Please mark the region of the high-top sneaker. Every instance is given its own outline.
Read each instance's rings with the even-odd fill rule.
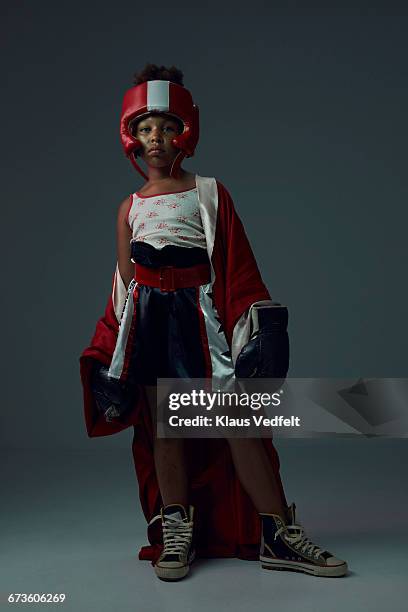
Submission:
[[[163,550],[158,560],[154,566],[155,571],[158,577],[163,580],[170,581],[180,580],[188,574],[190,568],[190,564],[194,560],[195,554],[192,543],[193,531],[193,518],[194,508],[190,505],[188,515],[184,506],[179,504],[171,504],[161,508],[161,513],[163,536]]]
[[[297,506],[293,503],[288,508],[288,518],[286,522],[280,515],[260,513],[262,524],[262,534],[260,554],[261,565],[263,569],[291,570],[303,572],[317,576],[338,577],[345,575],[348,569],[346,562],[335,557],[329,552],[319,547],[307,538],[301,525],[296,522],[295,510]]]

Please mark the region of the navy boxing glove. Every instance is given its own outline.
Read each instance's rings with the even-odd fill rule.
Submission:
[[[104,415],[107,422],[111,422],[115,418],[122,416],[132,408],[138,397],[138,389],[136,384],[128,382],[123,382],[116,378],[109,376],[109,368],[95,360],[94,366],[91,379],[91,386],[98,408]]]
[[[288,309],[277,302],[271,307],[263,307],[254,309],[254,329],[247,344],[242,349],[237,358],[235,366],[235,373],[238,378],[272,378],[285,379],[289,368],[289,340],[287,331],[288,317]]]

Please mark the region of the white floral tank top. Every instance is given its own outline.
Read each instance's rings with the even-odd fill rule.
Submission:
[[[134,192],[128,215],[128,223],[132,231],[132,237],[131,242],[136,241],[146,242],[158,249],[162,248],[169,244],[187,247],[197,247],[206,248],[206,240],[200,214],[197,187],[185,191],[148,196]]]

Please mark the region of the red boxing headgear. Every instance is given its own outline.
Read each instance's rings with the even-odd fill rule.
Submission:
[[[136,161],[138,150],[142,148],[142,143],[131,134],[131,123],[135,120],[154,112],[158,112],[173,116],[181,120],[184,126],[184,130],[172,140],[172,144],[180,150],[172,164],[170,175],[177,177],[182,160],[185,156],[189,157],[193,156],[199,137],[199,111],[198,106],[194,104],[190,92],[181,85],[166,80],[155,80],[144,82],[128,90],[125,94],[123,102],[120,124],[120,132],[122,144],[126,155],[140,174],[147,180],[148,178]]]

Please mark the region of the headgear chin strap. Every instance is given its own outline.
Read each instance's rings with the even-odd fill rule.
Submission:
[[[137,154],[142,148],[142,143],[132,135],[131,123],[153,112],[165,113],[181,120],[184,126],[184,130],[172,140],[172,144],[180,150],[174,160],[171,167],[170,176],[177,178],[179,174],[180,165],[184,157],[192,157],[198,142],[199,134],[199,111],[198,106],[194,104],[190,92],[182,86],[169,81],[159,80],[155,80],[142,83],[128,90],[125,94],[123,102],[120,124],[120,132],[122,144],[126,155],[140,174],[148,181],[148,177],[136,161]]]

